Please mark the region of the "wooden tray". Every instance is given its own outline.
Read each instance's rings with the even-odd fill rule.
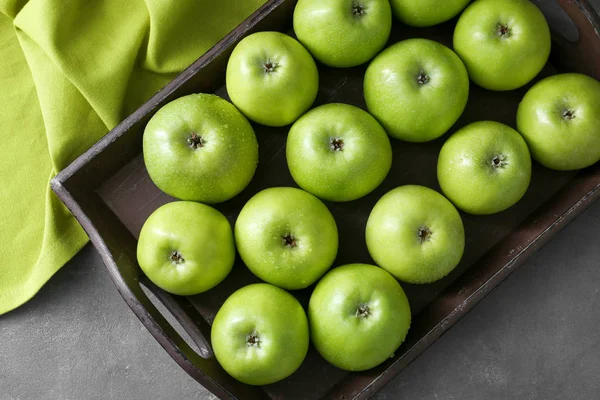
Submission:
[[[276,30],[291,33],[291,19],[296,0],[271,0],[57,176],[51,183],[53,189],[80,222],[101,255],[111,277],[122,296],[145,326],[180,366],[218,397],[234,399],[366,399],[378,391],[514,270],[569,222],[600,196],[600,164],[579,172],[553,172],[534,163],[532,184],[524,198],[514,207],[497,215],[477,217],[463,214],[467,238],[464,258],[455,271],[446,278],[434,284],[417,286],[404,284],[413,312],[413,324],[406,341],[393,358],[376,368],[362,373],[346,373],[328,364],[311,348],[303,366],[291,377],[274,385],[255,387],[242,384],[229,377],[216,362],[210,347],[210,324],[221,303],[237,288],[257,280],[238,259],[230,276],[216,288],[199,296],[185,297],[170,296],[148,283],[140,272],[136,260],[136,238],[144,221],[153,210],[172,199],[159,191],[149,179],[141,155],[143,130],[150,117],[164,104],[178,97],[197,92],[214,92],[226,98],[224,72],[231,50],[242,38],[255,31]],[[388,177],[380,187],[367,197],[350,203],[327,203],[337,221],[340,233],[340,250],[335,265],[356,262],[372,263],[363,238],[366,220],[375,202],[388,190],[403,184],[421,184],[439,190],[435,173],[438,151],[447,136],[426,144],[410,144],[393,140],[393,167]],[[540,77],[560,71],[579,71],[600,79],[600,20],[586,0],[559,0],[579,31],[578,40],[571,43],[555,31],[551,59]],[[288,128],[269,128],[254,124],[260,147],[260,163],[253,181],[245,191],[232,200],[217,206],[233,223],[243,204],[256,192],[271,186],[295,186],[287,168],[284,148]],[[520,90],[502,93],[492,93],[472,85],[469,102],[464,114],[449,133],[475,120],[496,120],[515,127],[516,106],[529,86]],[[362,79],[366,67],[335,69],[320,66],[320,89],[316,105],[331,102],[345,102],[365,108],[362,92]],[[390,43],[412,37],[432,38],[450,46],[455,20],[434,28],[418,29],[404,27],[395,21]],[[310,293],[308,289],[294,293],[305,306]]]

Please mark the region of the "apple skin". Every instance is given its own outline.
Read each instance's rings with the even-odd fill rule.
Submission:
[[[471,0],[446,0],[442,1],[436,0],[390,0],[392,9],[397,18],[405,24],[416,27],[427,27],[439,24],[449,20],[459,14]]]
[[[322,357],[338,368],[351,371],[361,371],[375,367],[390,358],[404,340],[410,326],[411,314],[409,302],[399,283],[386,271],[376,266],[364,264],[352,264],[334,268],[321,279],[313,291],[309,303],[308,312],[311,341]]]
[[[516,204],[526,192],[531,179],[531,157],[526,143],[518,132],[506,125],[492,121],[479,121],[466,126],[455,133],[444,143],[439,155],[437,169],[438,181],[443,192],[459,209],[471,214],[493,214],[504,210]]]
[[[309,344],[309,329],[306,315],[301,305],[293,296],[281,289],[268,284],[260,283],[246,286],[233,293],[220,308],[212,324],[211,341],[215,357],[226,372],[239,381],[252,385],[267,385],[284,379],[296,371],[303,361],[307,353]],[[253,344],[248,341],[257,340]]]
[[[289,36],[279,32],[259,32],[246,37],[236,46],[231,55],[226,70],[226,88],[233,104],[252,121],[269,126],[279,127],[291,124],[311,107],[317,95],[319,78],[316,64],[309,52],[297,41]]]
[[[529,82],[541,71],[548,59],[551,47],[551,37],[547,21],[541,11],[530,0],[478,0],[471,4],[462,14],[457,23],[454,33],[454,49],[464,62],[471,80],[478,85],[489,90],[502,91],[512,90],[523,86]],[[502,33],[504,26],[510,31],[504,35]]]
[[[216,95],[206,94],[192,94],[175,100],[162,107],[151,119],[145,129],[143,137],[143,154],[146,167],[153,182],[163,191],[173,197],[183,200],[197,201],[210,204],[222,202],[230,199],[242,191],[250,182],[255,172],[258,162],[258,143],[251,125],[241,113],[230,103]],[[203,142],[197,146],[191,141],[194,134]]]
[[[416,284],[431,283],[444,277],[457,266],[462,257],[465,245],[464,227],[459,213],[449,200],[434,190],[422,186],[406,185],[394,189],[384,195],[375,205],[369,217],[366,228],[366,241],[369,252],[376,263],[400,280]]]
[[[369,193],[381,184],[387,175],[392,165],[392,150],[390,141],[384,129],[371,115],[357,107],[345,104],[332,103],[318,107],[310,111],[295,122],[288,134],[286,149],[287,162],[292,177],[301,188],[323,199],[340,202],[355,200]]]
[[[467,103],[469,91],[469,82],[467,72],[461,60],[453,51],[439,43],[428,39],[408,39],[391,46],[378,55],[370,64],[364,77],[364,94],[368,110],[383,126],[389,135],[397,139],[412,142],[426,142],[442,136],[460,117]]]
[[[535,84],[525,95],[519,106],[517,114],[517,128],[527,142],[533,158],[546,167],[556,170],[574,170],[591,166],[600,160],[600,82],[588,76],[574,73],[569,73],[551,76]]]
[[[143,225],[139,236],[137,248],[137,259],[142,270],[152,282],[165,291],[182,296],[192,295],[207,291],[223,281],[231,270],[235,259],[235,249],[233,233],[230,225],[225,216],[211,207],[200,203],[184,201],[177,201],[163,205],[153,212]]]
[[[383,49],[390,35],[392,23],[392,15],[389,0],[362,0],[359,6],[355,0],[299,0],[295,8],[293,17],[294,31],[299,40],[311,53],[318,60],[324,64],[334,67],[353,67],[367,62]]]
[[[336,257],[338,248],[338,233],[335,220],[325,205],[313,195],[300,189],[288,187],[268,188],[254,195],[242,209],[236,221],[234,230],[237,249],[243,261],[254,274],[264,281],[289,290],[305,288],[315,282],[330,268]]]

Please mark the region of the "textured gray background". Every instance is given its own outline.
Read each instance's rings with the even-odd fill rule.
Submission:
[[[575,400],[600,399],[600,201],[573,222],[550,243],[510,277],[404,371],[384,390],[377,395],[377,399],[480,399]],[[159,399],[208,399],[213,397],[177,366],[143,327],[119,296],[94,249],[89,245],[49,281],[34,299],[19,309],[0,317],[0,400]],[[591,0],[595,7],[600,8],[600,0]]]

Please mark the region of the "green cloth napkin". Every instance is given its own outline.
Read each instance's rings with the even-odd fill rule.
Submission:
[[[267,0],[0,0],[0,261],[0,314],[6,313],[30,299],[52,275],[88,241],[79,225],[49,189],[50,179],[213,45]]]

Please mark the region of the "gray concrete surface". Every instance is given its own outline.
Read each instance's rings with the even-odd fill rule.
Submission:
[[[377,395],[377,399],[464,399],[591,400],[600,399],[600,248],[600,201],[573,222],[550,243],[511,276],[402,373],[383,391]],[[44,287],[37,297],[21,308],[0,318],[0,400],[45,400],[114,399],[147,400],[210,399],[210,394],[182,371],[145,330],[121,299],[106,273],[99,257],[91,246],[87,246]]]
[[[463,400],[479,399],[496,400],[600,400],[600,214],[600,201],[571,224],[550,243],[510,277],[395,379],[386,389],[376,395],[376,399]],[[176,365],[144,328],[119,296],[94,249],[88,245],[49,282],[32,301],[12,312],[0,317],[0,400],[67,400],[108,399],[147,400],[212,399],[211,395]],[[600,0],[590,1],[600,10]]]

